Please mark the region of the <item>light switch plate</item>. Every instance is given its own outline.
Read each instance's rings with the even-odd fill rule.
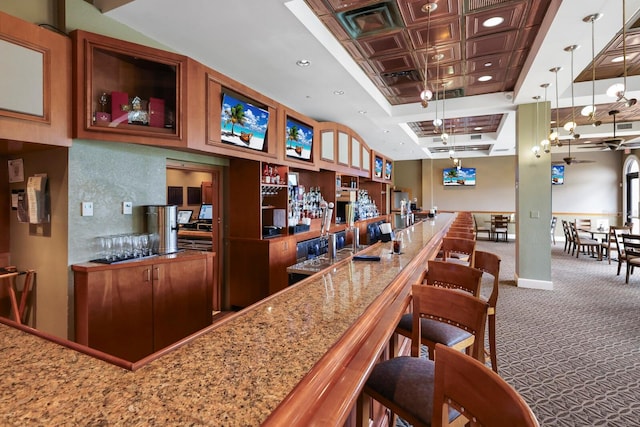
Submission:
[[[132,202],[126,201],[122,203],[122,213],[125,215],[131,215],[132,213]]]
[[[82,202],[81,209],[81,215],[84,216],[93,216],[93,203],[91,202]]]

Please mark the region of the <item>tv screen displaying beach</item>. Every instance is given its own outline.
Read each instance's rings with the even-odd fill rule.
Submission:
[[[237,99],[226,93],[223,94],[221,114],[221,141],[230,144],[259,151],[264,151],[269,115],[267,110],[257,107],[251,104]]]
[[[552,171],[551,175],[552,179],[552,185],[562,185],[564,182],[564,172],[565,166],[563,165],[552,165]]]
[[[291,158],[310,161],[311,159],[313,141],[313,129],[310,127],[290,118],[287,118],[286,125],[286,155]]]
[[[374,160],[374,176],[381,179],[382,175],[383,163],[383,159],[379,157],[376,156]]]
[[[446,186],[476,186],[476,168],[460,168],[445,168],[443,171],[443,184]]]

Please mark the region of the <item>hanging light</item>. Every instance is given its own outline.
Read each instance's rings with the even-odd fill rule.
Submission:
[[[546,153],[550,153],[550,140],[547,138],[543,138],[540,142],[540,146],[542,150]],[[548,117],[546,108],[547,104],[547,88],[551,85],[548,83],[543,83],[545,84],[541,84],[541,86],[544,90],[544,94],[545,108],[544,113],[545,111],[545,117]]]
[[[437,9],[437,3],[430,2],[422,6],[421,10],[428,13],[427,32],[427,36],[425,48],[425,59],[424,74],[423,89],[420,94],[422,108],[428,108],[428,102],[432,99],[433,95],[432,91],[428,87],[427,77],[428,75],[428,61],[429,53],[428,55],[430,32],[430,27],[431,13]]]
[[[537,143],[538,136],[539,118],[539,101],[540,97],[541,96],[537,95],[532,98],[536,100],[535,106],[536,110],[535,131],[535,137],[536,143],[537,144],[532,147],[532,152],[535,154],[536,158],[540,158],[540,147]]]
[[[440,133],[440,128],[443,124],[442,120],[438,116],[438,90],[436,89],[436,118],[433,121],[434,129],[434,133]],[[445,56],[442,54],[436,54],[433,58],[437,60],[436,71],[436,88],[439,83],[439,76],[440,60]]]
[[[446,127],[444,123],[445,115],[445,111],[446,91],[446,87],[448,84],[448,82],[444,82],[442,83],[443,89],[443,106],[442,127],[443,131],[441,135],[441,138],[443,142],[443,145],[446,145],[448,140],[449,136],[446,132]]]
[[[591,51],[592,61],[591,65],[592,71],[592,100],[591,105],[587,105],[581,110],[581,114],[589,119],[592,123],[595,119],[596,108],[595,101],[595,84],[596,76],[595,53],[595,21],[599,20],[603,15],[598,13],[586,16],[582,21],[586,23],[591,23]]]
[[[626,61],[627,57],[626,52],[626,4],[625,0],[623,0],[622,13],[622,31],[623,61],[623,83],[617,83],[608,88],[606,92],[608,96],[616,98],[617,102],[624,101],[626,106],[630,107],[636,104],[637,102],[636,98],[627,99],[625,95],[627,83],[627,66]]]
[[[559,122],[559,106],[558,83],[558,73],[563,67],[555,67],[548,70],[555,74],[555,92],[556,112],[555,129],[551,132],[549,136],[549,140],[554,142],[557,146],[561,148],[562,144],[559,139],[559,134],[558,130]]]
[[[575,121],[574,102],[574,80],[573,65],[574,51],[580,46],[576,45],[571,45],[564,48],[565,51],[570,52],[571,56],[571,120],[563,125],[564,129],[570,133],[573,137],[577,139],[580,135],[575,134],[575,129],[577,125]]]

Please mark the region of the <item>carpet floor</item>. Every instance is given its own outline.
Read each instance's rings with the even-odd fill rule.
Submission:
[[[628,286],[624,280],[624,264],[620,276],[616,276],[617,262],[598,261],[585,255],[577,259],[563,252],[564,242],[551,246],[553,290],[536,290],[515,287],[515,243],[498,243],[478,240],[477,249],[495,253],[501,257],[500,286],[497,307],[497,345],[499,374],[520,393],[532,409],[542,426],[574,427],[593,426],[640,426],[640,271],[632,275]],[[488,296],[491,290],[492,279],[487,275],[483,281],[483,295]],[[397,426],[407,426],[400,419]]]

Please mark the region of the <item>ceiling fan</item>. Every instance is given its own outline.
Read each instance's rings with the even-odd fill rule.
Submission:
[[[564,164],[568,165],[582,163],[593,163],[596,161],[590,160],[582,160],[571,156],[571,142],[570,138],[567,142],[568,148],[568,152],[567,156],[562,159],[562,161],[555,161],[551,164],[558,165]],[[576,136],[579,138],[579,135]]]
[[[612,110],[607,113],[613,117],[613,136],[604,138],[600,140],[585,144],[579,147],[584,149],[591,148],[595,145],[601,147],[602,150],[608,150],[614,151],[620,148],[625,144],[625,138],[616,137],[616,116],[619,112],[619,110]]]

